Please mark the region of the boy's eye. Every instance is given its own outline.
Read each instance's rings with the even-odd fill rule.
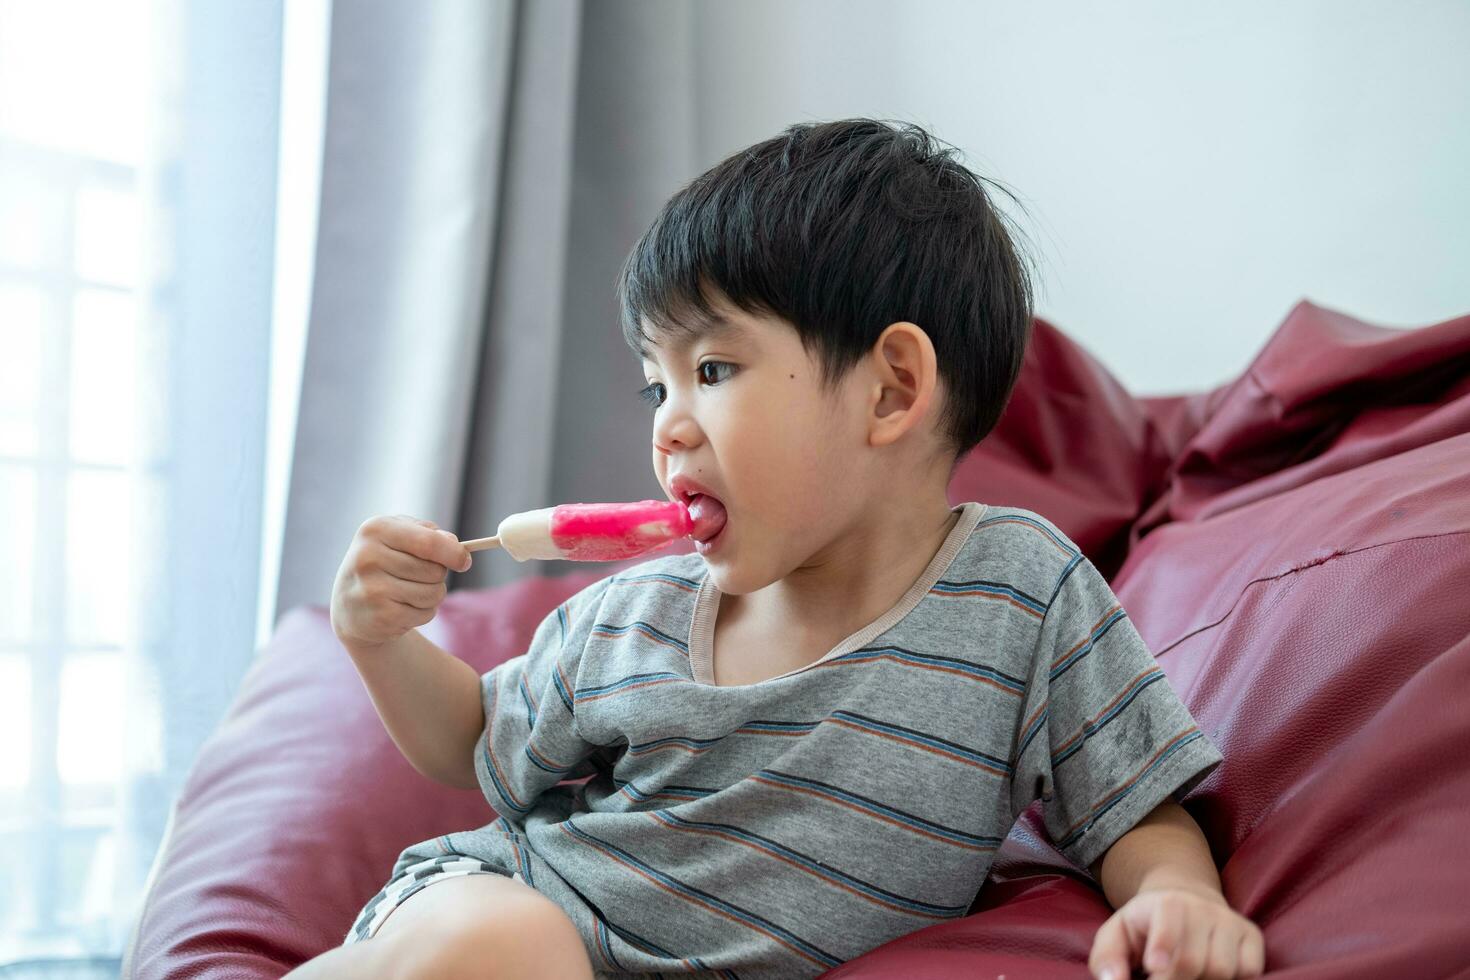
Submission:
[[[698,369],[701,380],[711,384],[718,384],[719,380],[708,375],[705,370],[707,368],[720,368],[729,369],[734,366],[726,362],[709,361],[701,364]]]
[[[662,404],[664,398],[663,385],[657,382],[653,382],[639,390],[638,394],[651,405],[656,408]]]
[[[734,366],[727,362],[709,361],[699,365],[697,372],[701,381],[713,385],[727,379]],[[664,384],[657,382],[651,382],[637,393],[646,401],[655,408],[661,406],[666,396],[666,390]],[[722,370],[726,373],[724,378],[719,377]]]

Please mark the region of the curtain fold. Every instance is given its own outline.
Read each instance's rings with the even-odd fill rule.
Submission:
[[[568,239],[581,5],[567,0],[519,4],[506,115],[492,271],[484,294],[483,345],[471,431],[453,473],[463,475],[463,493],[445,519],[430,518],[466,537],[490,536],[504,514],[548,505],[552,471],[557,449],[554,441],[558,402],[569,394],[561,389],[559,377],[565,351],[564,308],[565,283],[569,272]],[[508,582],[519,575],[502,554],[482,554],[472,572],[481,583]]]
[[[409,513],[448,526],[458,506],[482,340],[482,306],[488,283],[518,11],[514,0],[466,0],[423,7],[385,2],[338,4],[333,8],[315,270],[282,545],[276,616],[302,602],[328,603],[335,571],[359,523],[375,513]]]
[[[281,550],[275,618],[299,603],[328,604],[334,575],[360,522],[377,513],[428,518],[466,538],[491,535],[506,514],[571,501],[661,497],[650,463],[650,416],[634,394],[644,378],[618,331],[615,277],[625,255],[668,196],[696,173],[694,8],[678,1],[585,4],[577,0],[463,2],[435,4],[431,13],[382,2],[337,3],[333,11],[315,274]],[[495,585],[530,574],[563,574],[569,562],[517,564],[501,552],[479,554],[470,573],[450,575],[450,587]]]

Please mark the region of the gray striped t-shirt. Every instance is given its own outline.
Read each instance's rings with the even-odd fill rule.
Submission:
[[[1083,869],[1171,793],[1181,797],[1222,759],[1188,713],[1101,574],[1058,527],[1032,511],[970,502],[919,579],[889,611],[809,665],[749,686],[715,686],[711,670],[713,624],[720,596],[697,553],[656,559],[587,586],[544,618],[528,650],[481,677],[487,724],[473,760],[481,787],[500,818],[475,830],[447,834],[404,850],[394,872],[436,856],[463,855],[517,876],[562,907],[579,928],[598,976],[657,972],[748,978],[814,977],[889,940],[967,912],[1016,816],[1042,798],[1045,825],[1058,849]]]

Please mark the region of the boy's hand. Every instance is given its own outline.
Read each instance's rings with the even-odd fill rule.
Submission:
[[[451,532],[439,529],[430,521],[399,515],[371,517],[360,526],[336,574],[331,601],[331,623],[338,638],[353,650],[381,646],[432,619],[446,594],[445,578],[449,570],[466,571],[472,566],[472,556]]]
[[[1089,970],[1097,980],[1128,980],[1133,966],[1141,962],[1151,980],[1223,980],[1260,976],[1264,969],[1264,940],[1257,925],[1234,911],[1219,894],[1179,887],[1141,891],[1114,912],[1095,934],[1089,959]]]

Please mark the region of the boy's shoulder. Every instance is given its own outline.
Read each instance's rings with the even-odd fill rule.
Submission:
[[[653,604],[664,605],[692,605],[708,572],[708,566],[699,554],[691,552],[654,558],[626,568],[610,575],[599,583],[604,587],[603,601],[624,608]]]
[[[653,558],[624,569],[608,577],[614,584],[660,577],[670,578],[687,585],[691,585],[697,590],[707,574],[708,567],[703,558],[695,551],[684,554],[676,554]]]
[[[1024,554],[1035,547],[1071,560],[1080,553],[1080,548],[1057,524],[1042,514],[1021,506],[986,504],[970,537],[970,544],[981,541],[1007,553]]]
[[[657,558],[614,572],[590,582],[564,598],[548,615],[548,619],[558,619],[567,633],[594,628],[598,623],[646,613],[668,612],[685,603],[692,606],[707,570],[702,558],[696,553]]]
[[[987,505],[943,579],[962,578],[999,581],[1028,593],[1044,603],[1048,602],[1055,587],[1070,570],[1085,559],[1078,545],[1054,522],[1038,512],[1019,506]]]

